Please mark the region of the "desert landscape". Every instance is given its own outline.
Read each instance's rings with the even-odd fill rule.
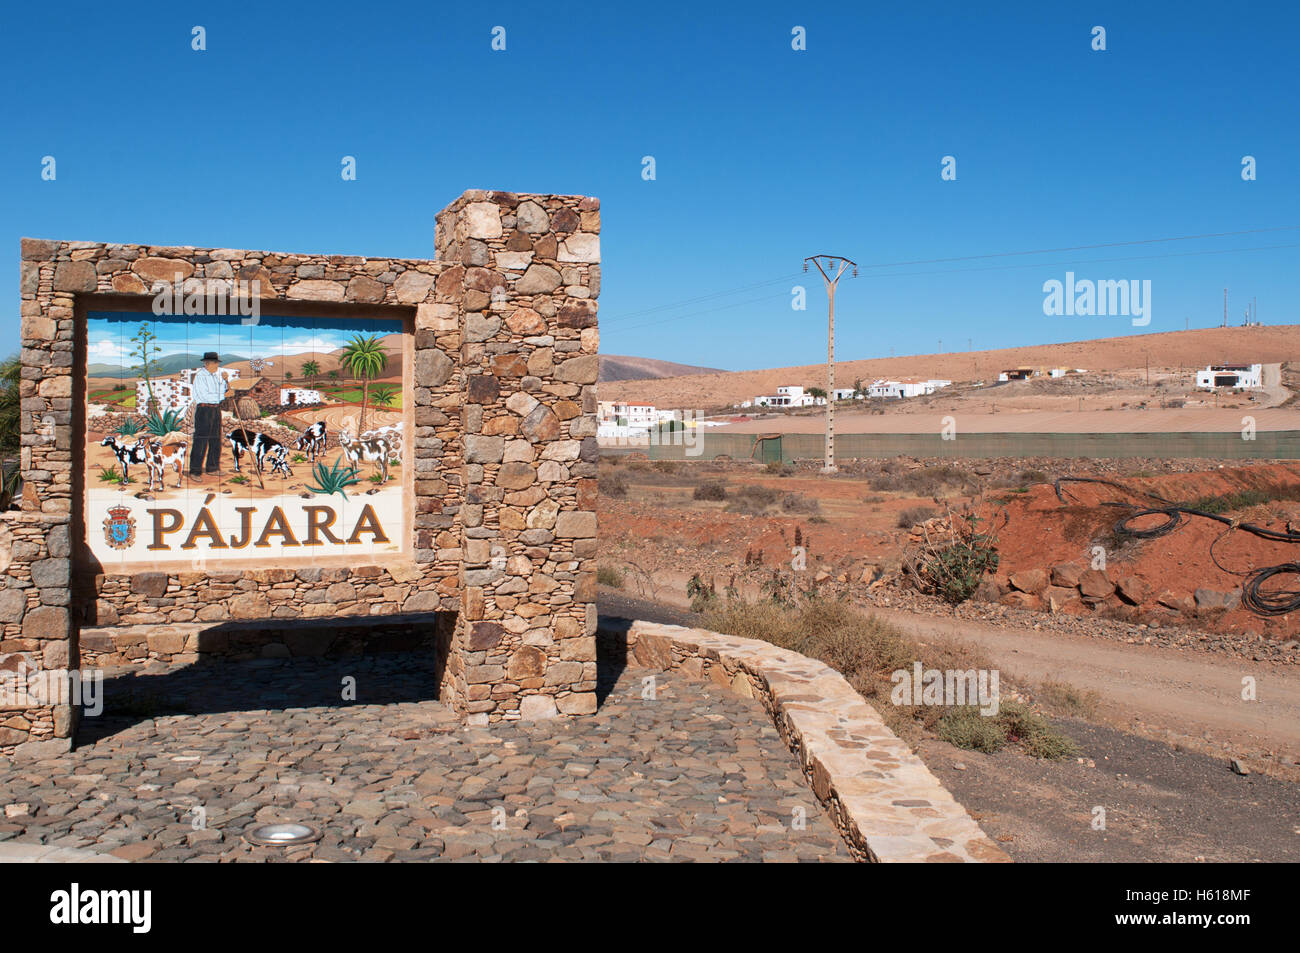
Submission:
[[[1166,332],[995,350],[844,360],[842,354],[836,363],[837,387],[882,377],[944,378],[968,386],[982,380],[985,387],[995,384],[1000,370],[1022,366],[1084,368],[1090,373],[1085,379],[1113,379],[1103,394],[1090,394],[1086,389],[1009,392],[1011,403],[1002,395],[964,393],[973,412],[997,403],[997,412],[1053,409],[1053,402],[1077,409],[1080,398],[1087,410],[1150,397],[1164,380],[1167,399],[1190,382],[1195,370],[1219,362],[1283,363],[1300,359],[1300,325],[1269,325]],[[783,385],[825,386],[825,363],[790,367],[603,382],[600,387],[601,400],[641,402],[664,408],[729,409],[760,394],[770,394]],[[914,413],[931,407],[906,400],[890,413]],[[1030,381],[1046,386],[1062,381]]]
[[[1098,766],[1141,743],[1204,757],[1197,770],[1263,774],[1293,784],[1300,776],[1300,465],[1294,460],[1192,459],[837,457],[838,473],[821,473],[822,459],[765,460],[707,453],[709,433],[823,433],[826,408],[736,410],[724,405],[789,384],[816,385],[826,368],[810,367],[601,383],[600,398],[715,409],[700,457],[657,459],[658,448],[610,445],[602,456],[599,505],[602,594],[609,604],[683,623],[739,633],[768,613],[782,620],[769,636],[811,646],[827,637],[802,628],[804,619],[853,611],[856,630],[884,624],[922,656],[1001,668],[1011,693],[1076,739],[1086,739],[1090,755],[1064,766],[1020,754],[978,759],[978,783],[940,724],[899,718],[893,725],[957,791],[995,809],[1007,824],[1001,840],[1020,845],[1023,828],[1054,824],[1052,807],[1035,813],[996,793],[1035,784],[1046,801],[1068,802],[1079,783],[1113,788],[1105,796],[1124,799],[1124,782],[1106,781]],[[950,415],[964,433],[1237,432],[1248,415],[1260,431],[1300,431],[1300,326],[1211,329],[993,352],[838,362],[837,382],[886,374],[948,378],[954,383],[928,396],[840,402],[836,433],[913,433],[935,430]],[[1262,388],[1196,389],[1195,372],[1209,364],[1238,361],[1273,365]],[[997,370],[1023,366],[1078,368],[1083,372],[997,382]],[[845,672],[856,665],[833,640],[812,652]],[[1148,835],[1171,846],[1182,836],[1174,819],[1153,820]],[[1242,677],[1269,685],[1266,705],[1242,704]],[[853,684],[870,699],[881,688],[866,674]],[[1183,845],[1174,855],[1190,860],[1202,847]],[[1041,845],[1067,850],[1044,828]],[[1169,790],[1170,803],[1184,803],[1189,792]],[[1193,783],[1175,772],[1171,786]]]

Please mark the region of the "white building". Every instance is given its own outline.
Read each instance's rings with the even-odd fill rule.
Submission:
[[[655,406],[650,404],[616,403],[614,410],[616,419],[620,418],[626,420],[626,426],[632,429],[649,429],[659,422]]]
[[[151,380],[148,384],[142,380],[136,382],[136,411],[144,415],[148,412],[150,393],[157,404],[160,414],[171,410],[183,416],[193,401],[192,387],[189,382],[172,378]]]
[[[775,395],[755,397],[754,406],[789,407],[803,407],[819,405],[824,403],[824,398],[816,398],[806,393],[804,388],[800,386],[779,386]]]
[[[280,405],[311,405],[320,404],[323,400],[322,392],[315,389],[291,387],[281,387],[280,392]]]
[[[232,381],[240,378],[240,373],[238,369],[225,367],[218,367],[217,373],[224,377],[228,385]],[[193,379],[195,375],[201,367],[182,369],[176,377],[192,385]]]
[[[598,424],[597,433],[598,440],[616,444],[623,441],[642,442],[647,440],[649,436],[649,430],[644,428],[634,428],[613,423],[606,422]]]
[[[935,379],[923,380],[911,378],[907,378],[899,380],[891,380],[883,379],[877,380],[867,387],[868,397],[898,399],[932,394],[937,390],[951,385],[951,380]]]
[[[1253,364],[1230,364],[1210,365],[1203,370],[1197,372],[1196,385],[1198,389],[1212,390],[1219,387],[1250,389],[1262,387],[1262,363]]]
[[[855,388],[836,388],[833,392],[833,396],[836,401],[848,400],[857,398],[857,392]]]
[[[146,413],[151,392],[153,400],[157,402],[159,412],[174,411],[184,416],[193,402],[193,380],[198,368],[188,368],[171,377],[151,380],[147,385],[143,380],[137,381],[136,396],[136,408],[139,413]],[[223,376],[228,384],[240,377],[240,372],[233,368],[219,367],[217,373]]]

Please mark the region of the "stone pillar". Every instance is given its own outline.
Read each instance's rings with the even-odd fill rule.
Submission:
[[[24,674],[63,672],[77,667],[76,625],[71,612],[71,523],[73,515],[74,294],[96,288],[96,266],[74,254],[55,264],[58,242],[22,240],[21,295],[20,470],[24,482],[21,513],[4,513],[0,535],[0,561],[4,562],[0,600],[0,670],[12,690]],[[43,689],[24,700],[21,693],[0,711],[0,753],[38,756],[69,749],[74,726],[75,708],[60,701],[56,683],[48,678],[28,680]]]
[[[599,291],[599,203],[594,198],[470,191],[438,215],[437,252],[444,269],[439,282],[459,291],[463,379],[460,478],[463,495],[458,520],[464,609],[448,652],[443,696],[477,722],[587,714],[595,711],[596,404],[597,354],[596,298]]]

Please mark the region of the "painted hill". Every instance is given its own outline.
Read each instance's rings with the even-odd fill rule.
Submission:
[[[201,362],[202,355],[198,353],[174,353],[165,355],[154,361],[153,370],[154,375],[159,377],[171,375],[187,368],[197,367]],[[88,377],[105,378],[134,378],[138,376],[135,365],[108,364],[104,363],[92,363],[87,366]],[[240,362],[247,362],[248,358],[237,354],[220,354],[221,364],[230,364]]]

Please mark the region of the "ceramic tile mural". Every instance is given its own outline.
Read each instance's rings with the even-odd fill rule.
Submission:
[[[408,399],[403,387],[404,329],[401,319],[312,318],[263,315],[253,321],[237,316],[156,316],[147,312],[95,311],[88,314],[86,373],[85,521],[89,550],[107,572],[156,565],[266,564],[312,563],[324,556],[364,557],[404,552],[409,539],[404,463],[409,442]]]

